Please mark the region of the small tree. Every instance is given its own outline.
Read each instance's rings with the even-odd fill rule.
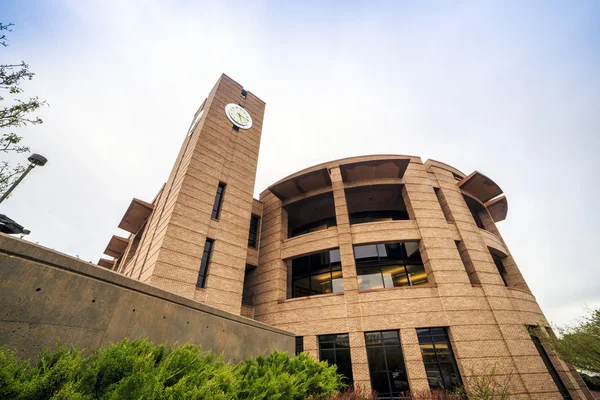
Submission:
[[[0,116],[0,153],[21,153],[30,151],[28,147],[21,144],[22,137],[16,134],[12,130],[29,124],[36,125],[43,123],[42,119],[29,115],[41,106],[46,105],[46,101],[40,101],[37,96],[24,100],[17,98],[24,90],[19,86],[23,80],[32,80],[34,75],[29,69],[28,65],[23,61],[16,64],[0,64],[0,91]],[[25,166],[19,164],[13,165],[6,161],[0,161],[0,194],[5,192],[12,183],[24,171]],[[0,47],[8,47],[6,33],[11,31],[12,23],[4,24],[0,22]],[[11,104],[4,104],[5,99],[2,94],[7,92],[10,97]]]
[[[504,375],[500,375],[497,371],[496,364],[490,368],[483,371],[477,371],[471,370],[471,376],[466,379],[465,386],[458,392],[463,396],[471,400],[509,400],[511,397],[512,386],[511,381],[513,378],[512,374]]]
[[[588,378],[593,384],[600,385],[600,309],[588,310],[588,314],[574,326],[557,327],[558,337],[551,336],[541,338],[546,345],[564,360],[570,363],[577,369],[588,374]]]

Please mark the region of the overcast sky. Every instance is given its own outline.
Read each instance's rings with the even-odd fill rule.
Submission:
[[[127,1],[35,1],[1,0],[1,22],[15,22],[8,49],[0,49],[2,63],[26,60],[37,76],[25,86],[27,94],[47,100],[50,106],[39,113],[45,124],[19,130],[33,151],[49,157],[48,165],[33,171],[0,210],[33,232],[27,239],[95,263],[113,234],[127,235],[116,227],[133,196],[150,202],[167,178],[193,115],[222,72],[267,102],[255,196],[277,180],[300,169],[336,158],[379,153],[407,154],[444,161],[467,174],[478,169],[501,185],[509,201],[508,218],[498,226],[532,291],[551,322],[566,323],[584,312],[581,306],[600,307],[599,250],[600,205],[600,1],[353,2],[299,1],[280,2]]]

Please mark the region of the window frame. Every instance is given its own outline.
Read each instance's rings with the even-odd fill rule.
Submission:
[[[251,215],[248,242],[248,247],[256,249],[258,248],[259,240],[259,236],[261,217],[252,213]],[[256,223],[254,224],[254,220]],[[251,238],[254,237],[254,239]]]
[[[304,337],[302,336],[296,336],[295,339],[295,355],[299,355],[299,354],[304,352]]]
[[[337,363],[338,353],[343,351],[348,353],[349,367],[349,376],[344,375],[345,377],[343,380],[344,383],[349,385],[353,383],[352,361],[351,356],[351,351],[349,333],[339,333],[333,334],[317,335],[317,340],[319,348],[319,361],[327,361],[329,364],[329,360],[323,357],[323,351],[333,351],[334,359],[334,364],[338,369],[338,373],[340,373],[338,364]],[[344,336],[347,336],[348,346],[343,346],[337,347],[339,343],[344,341]],[[322,348],[326,344],[331,344],[334,346],[331,348]],[[332,336],[332,340],[327,340],[325,339]]]
[[[463,383],[461,374],[457,364],[447,327],[431,327],[427,328],[416,328],[417,336],[422,356],[424,351],[421,346],[429,344],[430,343],[422,343],[419,331],[427,330],[427,337],[431,342],[435,356],[437,368],[437,372],[440,374],[442,386],[440,387],[431,385],[428,377],[428,383],[431,389],[440,389],[451,390],[460,387]],[[439,354],[436,344],[441,343],[436,341],[434,337],[438,337],[442,335],[434,335],[432,332],[433,329],[442,329],[446,342],[451,359],[450,362],[441,362]],[[455,371],[458,381],[456,386],[445,387],[445,376],[442,368],[442,364],[451,364]],[[423,363],[427,373],[427,364],[423,358]]]
[[[207,237],[206,239],[204,248],[197,280],[196,285],[197,288],[206,288],[206,280],[208,273],[209,265],[211,261],[212,256],[212,252],[214,245],[215,240]]]
[[[215,200],[213,205],[213,209],[211,214],[211,218],[215,220],[219,220],[224,196],[226,187],[226,183],[222,182],[219,182],[216,193]]]
[[[508,274],[505,266],[502,260],[503,257],[500,256],[490,251],[491,256],[500,276],[503,282],[506,287],[509,287],[508,280],[507,281]]]
[[[335,291],[333,281],[334,281],[333,274],[335,272],[340,272],[342,276],[334,279],[343,279],[342,267],[341,262],[341,257],[339,248],[333,248],[335,249],[326,250],[319,252],[294,258],[290,260],[291,264],[291,298],[298,298],[316,296],[337,293],[343,293],[343,280],[342,283],[342,291]],[[321,264],[314,269],[310,266],[311,258],[316,255],[320,255],[323,253],[328,253],[329,263],[328,262],[329,281],[331,288],[331,293],[320,293],[312,294],[312,287],[313,277],[327,273],[324,269],[323,264]],[[309,285],[308,287],[309,295],[303,296],[296,295],[296,281],[308,278]],[[307,258],[308,268],[308,274],[297,274],[294,270],[294,261],[302,259],[303,258]],[[332,253],[337,251],[338,255],[339,261],[332,262]]]
[[[536,326],[526,326],[528,330],[529,335],[534,345],[548,372],[564,400],[573,400],[571,395],[551,360],[539,337],[535,334],[540,334],[540,327]]]
[[[402,345],[400,331],[396,329],[397,330],[381,330],[364,332],[366,353],[367,353],[367,363],[371,382],[373,382],[373,373],[380,373],[385,372],[387,375],[387,379],[389,392],[385,394],[378,392],[378,398],[383,399],[391,399],[398,398],[397,396],[410,391],[410,383],[406,366],[406,362]],[[390,373],[394,373],[390,368],[387,355],[386,348],[398,347],[400,350],[403,372],[406,376],[406,380],[405,380],[407,387],[405,391],[394,391],[392,387],[392,383],[390,380]],[[383,353],[383,358],[385,365],[385,371],[372,371],[371,367],[371,363],[369,359],[369,349],[373,348],[381,348]],[[387,332],[396,332],[398,340],[397,344],[386,343],[390,338],[386,339],[384,335]],[[380,344],[369,344],[367,337],[368,334],[373,334],[376,333],[380,334]]]
[[[372,290],[387,289],[395,287],[404,287],[417,286],[429,283],[429,275],[425,282],[414,284],[413,283],[407,267],[413,265],[421,265],[426,275],[427,273],[424,263],[420,254],[420,250],[418,250],[420,260],[421,258],[420,264],[413,262],[409,262],[409,257],[406,248],[406,243],[415,243],[418,248],[419,241],[408,241],[404,242],[380,243],[354,245],[353,247],[357,277],[357,281],[361,275],[372,275],[359,273],[369,268],[375,268],[379,269],[381,280],[382,288],[368,289],[361,289],[360,281],[358,290]],[[397,265],[400,261],[407,279],[408,285],[390,286],[386,286],[386,280],[384,274],[384,268],[393,265]],[[395,259],[397,262],[386,261],[386,258],[382,258],[379,246],[387,246],[393,244],[397,244],[401,245],[401,260]],[[356,248],[366,247],[368,246],[374,246],[377,252],[377,260],[365,261],[358,261],[362,259],[356,257]]]

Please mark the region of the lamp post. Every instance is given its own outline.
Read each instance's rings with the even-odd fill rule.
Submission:
[[[39,165],[40,166],[44,166],[48,160],[44,156],[33,153],[28,159],[30,164],[20,177],[16,180],[0,199],[0,203],[2,203],[18,185],[32,169]]]

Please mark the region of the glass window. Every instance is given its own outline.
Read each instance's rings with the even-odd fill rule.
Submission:
[[[256,248],[258,243],[258,233],[259,229],[260,217],[256,216],[257,215],[252,215],[251,218],[249,231],[248,244],[249,247]]]
[[[335,249],[292,259],[292,298],[330,293],[343,292],[343,280],[341,266],[339,249]]]
[[[529,326],[530,337],[534,344],[547,369],[558,389],[564,400],[571,400],[572,398],[569,393],[560,377],[550,359],[539,338],[531,332],[539,331],[536,326]]]
[[[491,255],[500,275],[503,281],[505,286],[509,286],[507,282],[507,272],[503,264],[501,257],[495,254],[490,252]]]
[[[221,182],[219,182],[215,199],[211,216],[214,219],[219,219],[219,218],[222,202],[223,197],[226,184]]]
[[[323,335],[318,336],[319,341],[320,361],[329,361],[329,364],[337,366],[337,372],[345,377],[342,381],[346,384],[351,384],[353,381],[351,357],[350,353],[349,336],[346,332],[345,334]]]
[[[462,385],[462,381],[455,360],[447,332],[446,328],[422,328],[417,330],[418,339],[422,354],[426,372],[430,388],[451,390]]]
[[[394,287],[418,285],[428,282],[424,266],[419,251],[417,242],[408,242],[404,243],[397,243],[362,245],[354,246],[354,250],[359,287],[360,290],[365,290]]]
[[[214,240],[207,237],[205,244],[198,277],[196,286],[199,288],[204,288],[206,280],[208,265],[210,261]]]
[[[295,355],[297,355],[303,352],[304,350],[304,344],[303,337],[301,336],[296,336],[295,339]]]
[[[365,332],[365,337],[369,369],[371,380],[372,389],[376,391],[379,399],[384,399],[397,398],[401,393],[409,391],[409,385],[398,331],[378,331],[374,332]]]

